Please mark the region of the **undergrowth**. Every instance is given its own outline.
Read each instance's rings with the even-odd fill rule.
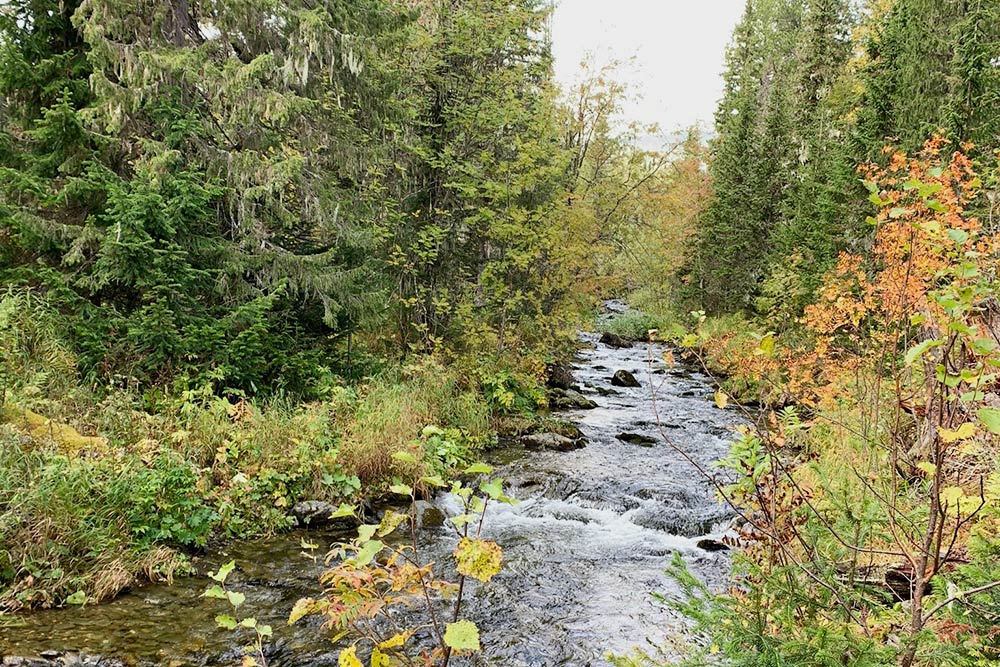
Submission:
[[[414,473],[391,455],[402,450],[423,452],[417,466],[437,475],[468,463],[493,441],[496,427],[514,419],[533,419],[527,408],[538,405],[539,381],[514,364],[492,363],[490,373],[472,372],[434,356],[417,357],[355,383],[332,380],[321,401],[301,403],[285,398],[249,400],[238,396],[220,396],[209,386],[156,394],[85,386],[77,376],[73,354],[61,339],[59,322],[30,291],[9,292],[0,298],[0,380],[3,391],[0,438],[0,609],[12,610],[107,599],[136,582],[170,579],[189,570],[188,553],[204,548],[213,538],[242,538],[276,533],[291,526],[290,507],[304,498],[340,502],[386,494],[394,476]]]

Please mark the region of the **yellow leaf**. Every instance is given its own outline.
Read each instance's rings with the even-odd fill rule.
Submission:
[[[460,574],[473,577],[485,583],[487,582],[500,571],[502,564],[502,550],[495,542],[479,539],[462,538],[453,553],[456,560],[456,569]]]
[[[951,507],[955,507],[964,496],[964,492],[960,487],[954,486],[950,486],[943,489],[940,493],[941,502],[950,506]]]
[[[380,651],[376,646],[372,651],[370,663],[370,667],[389,667],[389,657]]]
[[[973,437],[976,433],[976,428],[974,424],[970,422],[965,422],[956,430],[950,430],[939,427],[938,432],[942,441],[946,443],[952,443],[961,440],[965,440]]]
[[[338,663],[339,667],[364,667],[363,663],[357,658],[356,651],[356,646],[352,646],[341,651],[338,657]]]
[[[403,646],[412,634],[412,632],[408,631],[406,632],[401,632],[394,635],[390,638],[382,642],[377,646],[381,649],[388,649]]]
[[[933,476],[936,472],[936,466],[929,462],[924,461],[917,464],[916,467],[925,473],[929,476]]]
[[[722,409],[726,408],[729,399],[727,395],[720,390],[715,392],[714,398],[715,404],[718,408]]]

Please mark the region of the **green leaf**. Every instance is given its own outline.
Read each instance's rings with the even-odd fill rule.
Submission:
[[[219,615],[215,617],[216,625],[221,628],[229,630],[235,630],[237,626],[237,620],[233,616],[227,615]]]
[[[404,484],[394,484],[389,487],[390,492],[400,495],[407,496],[412,496],[413,490],[411,486]]]
[[[447,483],[439,476],[436,475],[432,476],[426,476],[421,478],[421,481],[424,483],[434,487],[441,488],[448,486]]]
[[[978,411],[977,415],[980,421],[988,431],[996,435],[1000,435],[1000,410],[993,408],[982,408]]]
[[[342,503],[337,510],[330,515],[330,519],[344,518],[354,516],[356,512],[356,506],[350,504]]]
[[[392,458],[395,460],[407,463],[417,463],[417,459],[411,452],[405,451],[399,451],[392,454]]]
[[[913,364],[915,360],[931,349],[941,345],[942,341],[938,339],[929,339],[917,344],[908,350],[904,357],[904,364],[908,366]]]
[[[380,551],[384,548],[384,544],[380,541],[376,540],[371,540],[364,544],[353,559],[357,566],[362,567],[369,564]]]
[[[365,524],[360,526],[359,525],[357,543],[363,543],[369,541],[375,534],[379,527],[378,525],[372,524]]]
[[[86,593],[82,590],[79,590],[74,593],[68,596],[65,600],[67,604],[76,605],[84,605],[87,599]]]
[[[481,462],[474,463],[467,468],[463,471],[467,474],[491,474],[493,471],[493,467]]]
[[[235,608],[237,608],[242,605],[245,601],[245,594],[235,591],[227,591],[226,595],[231,605]]]
[[[957,228],[953,228],[948,231],[948,235],[951,240],[958,244],[963,244],[967,242],[969,238],[969,234],[964,230]]]
[[[233,560],[228,563],[220,567],[218,571],[214,573],[209,572],[209,577],[221,584],[225,582],[230,573],[235,569],[235,560]]]
[[[202,593],[201,597],[220,599],[226,599],[226,594],[224,590],[218,585],[214,585],[207,589]]]
[[[479,635],[479,630],[472,621],[464,620],[447,624],[443,639],[446,645],[454,650],[464,650],[477,651],[481,650]]]
[[[239,622],[239,626],[247,628],[254,628],[257,626],[257,622],[256,618],[252,617],[246,617]]]
[[[487,494],[491,499],[496,500],[503,496],[502,480],[498,478],[486,482],[485,480],[480,486],[481,491]]]
[[[271,626],[266,624],[262,624],[257,627],[257,633],[262,637],[270,637],[274,634]]]
[[[996,350],[997,346],[996,342],[990,338],[980,338],[975,340],[971,343],[971,347],[974,352],[980,356],[984,356]]]

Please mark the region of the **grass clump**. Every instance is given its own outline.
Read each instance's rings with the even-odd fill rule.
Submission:
[[[651,331],[660,332],[657,338],[664,339],[669,337],[670,333],[674,331],[673,320],[668,317],[655,315],[635,310],[628,310],[615,316],[607,321],[600,322],[598,326],[599,330],[617,335],[629,340],[649,340]]]

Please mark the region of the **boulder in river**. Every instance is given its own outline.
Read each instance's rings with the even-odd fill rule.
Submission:
[[[592,409],[597,407],[596,403],[579,392],[572,389],[552,389],[549,394],[549,403],[551,408],[568,410],[575,409]]]
[[[554,363],[547,366],[547,386],[554,389],[571,390],[575,390],[577,387],[575,380],[568,365],[561,363]]]
[[[627,348],[632,346],[631,342],[616,334],[609,332],[603,332],[600,338],[599,342],[610,347],[617,348]]]
[[[726,551],[730,550],[730,547],[721,540],[714,538],[706,537],[698,540],[696,544],[697,547],[705,551],[711,552]]]
[[[618,434],[616,437],[620,441],[643,447],[652,447],[658,443],[658,439],[650,436],[634,433],[623,432]]]
[[[584,441],[582,438],[574,439],[552,432],[523,435],[518,440],[526,449],[543,449],[559,451],[571,451],[584,447]]]
[[[295,504],[289,512],[299,525],[307,525],[313,527],[327,525],[335,523],[340,523],[347,527],[357,525],[357,521],[353,516],[345,517],[334,517],[335,513],[339,510],[338,506],[325,501],[315,500],[306,500]]]
[[[641,383],[637,380],[633,374],[627,370],[622,369],[615,372],[611,379],[611,384],[620,387],[640,387]]]
[[[421,500],[416,502],[416,508],[418,523],[421,528],[435,528],[443,526],[446,518],[444,513],[436,506],[426,501]]]

